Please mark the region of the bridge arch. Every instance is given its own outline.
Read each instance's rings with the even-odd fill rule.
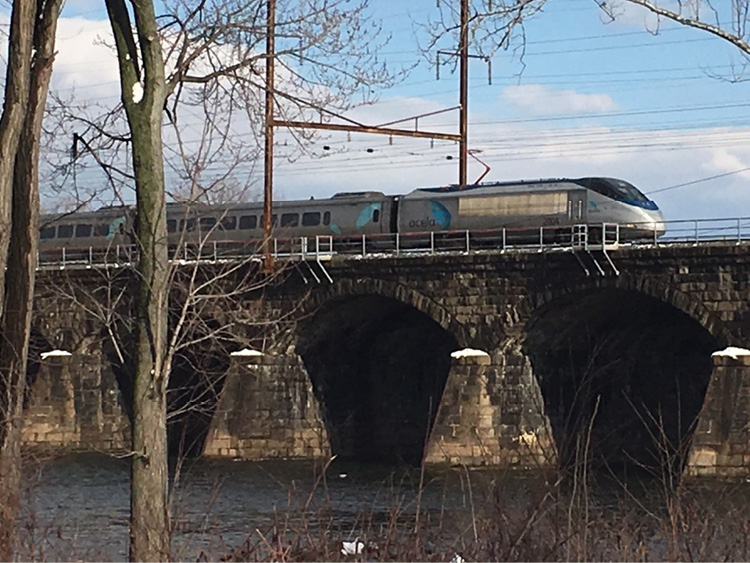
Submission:
[[[167,390],[167,443],[169,455],[195,457],[203,453],[208,434],[226,379],[230,364],[230,353],[236,346],[221,329],[221,322],[208,314],[191,319],[182,330],[177,347],[171,360],[169,380]],[[134,334],[121,324],[110,333],[106,326],[100,329],[98,341],[103,356],[116,381],[122,400],[123,408],[132,425],[135,361],[135,347]],[[179,317],[178,308],[170,310],[170,338]]]
[[[634,275],[624,272],[615,277],[595,277],[579,279],[574,281],[557,283],[554,288],[535,291],[519,316],[523,322],[532,317],[536,312],[566,296],[604,288],[620,289],[644,294],[674,307],[693,319],[714,336],[721,345],[725,346],[731,343],[733,339],[730,332],[717,314],[706,307],[704,303],[695,296],[681,291],[675,287],[653,276]]]
[[[728,332],[719,318],[694,297],[651,280],[628,276],[616,279],[588,281],[540,292],[524,324],[524,352],[529,358],[544,400],[545,411],[550,420],[562,464],[580,461],[582,437],[590,428],[592,449],[586,455],[611,467],[672,465],[677,470],[684,464],[690,438],[702,406],[713,368],[710,354],[731,341]]]
[[[471,335],[445,308],[406,286],[377,280],[340,283],[316,294],[306,303],[307,319],[298,326],[296,351],[300,355],[321,407],[333,453],[345,459],[417,464],[421,461],[451,367],[451,352],[466,345]]]
[[[401,283],[369,278],[367,279],[343,279],[312,293],[302,306],[302,317],[308,317],[314,315],[320,308],[330,301],[343,298],[366,295],[377,295],[404,303],[423,313],[447,331],[455,335],[460,346],[469,346],[476,341],[481,329],[471,330],[457,320],[448,308],[439,304],[433,299]]]

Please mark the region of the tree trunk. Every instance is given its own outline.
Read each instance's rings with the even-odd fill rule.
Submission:
[[[131,134],[137,205],[137,240],[139,255],[137,270],[140,285],[137,299],[136,344],[133,402],[130,545],[130,559],[134,561],[168,561],[170,554],[170,538],[168,500],[168,469],[166,395],[169,372],[167,353],[167,306],[169,266],[167,250],[166,202],[164,179],[162,136],[162,113],[167,92],[162,50],[152,0],[131,0],[137,38],[134,34],[125,0],[105,0],[115,39],[120,70],[122,97]],[[139,60],[143,65],[143,72],[139,67]]]
[[[13,171],[19,140],[28,102],[30,66],[36,4],[35,0],[14,0],[12,12],[3,112],[0,122],[0,264],[6,264],[10,234],[12,185]],[[0,288],[4,287],[5,277],[5,269],[0,267]],[[0,303],[0,315],[3,310],[3,303]]]
[[[30,86],[36,3],[29,0],[14,0],[12,12],[4,108],[0,124],[0,263],[7,264],[7,288],[6,283],[6,268],[0,268],[0,287],[5,294],[0,306],[3,317],[0,374],[0,560],[6,561],[14,559],[16,519],[20,498],[20,435],[26,368],[26,363],[38,230],[38,185],[37,180],[39,137],[51,66],[43,61],[44,53],[37,52],[34,84]],[[5,302],[15,306],[3,310]],[[17,217],[16,221],[11,221],[11,210]]]
[[[170,550],[169,516],[167,506],[168,486],[166,394],[169,368],[166,361],[167,333],[167,298],[168,268],[166,217],[161,138],[160,106],[152,120],[150,115],[130,117],[133,136],[133,157],[137,188],[138,233],[140,286],[137,305],[136,364],[134,379],[133,428],[133,461],[132,468],[130,558],[135,561],[156,561],[169,559]]]

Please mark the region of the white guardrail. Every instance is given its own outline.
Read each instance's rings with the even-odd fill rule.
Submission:
[[[376,257],[411,254],[535,251],[539,252],[567,250],[612,249],[623,246],[658,247],[672,245],[718,243],[738,244],[750,241],[750,217],[743,218],[666,221],[662,223],[664,234],[659,236],[651,224],[634,224],[620,225],[611,223],[533,228],[507,228],[496,230],[468,231],[448,231],[400,234],[383,234],[352,236],[320,236],[271,239],[271,253],[276,259],[321,260],[335,256]],[[67,247],[56,249],[44,249],[39,251],[39,267],[43,269],[74,267],[120,267],[132,264],[136,257],[135,246],[111,246],[104,248],[87,248]],[[185,244],[171,251],[172,260],[178,262],[216,262],[246,260],[260,260],[263,256],[261,241],[209,241],[198,244]]]

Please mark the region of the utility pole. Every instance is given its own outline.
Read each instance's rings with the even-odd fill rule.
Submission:
[[[264,190],[263,241],[264,269],[269,273],[273,268],[273,257],[271,253],[273,189],[274,126],[353,132],[457,141],[459,145],[459,172],[458,185],[460,190],[467,187],[468,141],[468,61],[470,57],[468,41],[469,0],[461,0],[460,35],[459,55],[460,59],[459,116],[459,134],[453,134],[418,130],[418,118],[457,109],[453,108],[411,117],[379,126],[369,126],[344,117],[347,124],[282,120],[275,120],[274,115],[275,22],[276,0],[267,0],[267,8],[265,120]],[[407,121],[415,120],[415,129],[411,130],[393,128],[386,126]],[[331,112],[326,112],[330,115],[336,115]]]
[[[459,102],[460,106],[459,125],[459,178],[458,183],[461,190],[465,189],[467,185],[468,135],[468,61],[469,57],[468,44],[468,26],[469,0],[461,0],[460,29],[460,43],[459,47],[460,65],[460,83]]]
[[[264,268],[269,273],[273,268],[273,257],[271,253],[272,219],[273,186],[274,102],[275,45],[275,20],[276,0],[267,0],[266,65],[265,115],[264,180],[263,244]]]

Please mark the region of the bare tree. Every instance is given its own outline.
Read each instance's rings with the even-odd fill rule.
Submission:
[[[39,194],[38,173],[41,129],[54,56],[55,35],[61,0],[19,1],[13,3],[9,41],[9,51],[3,112],[0,122],[0,260],[8,267],[0,268],[0,284],[5,295],[0,310],[2,314],[2,337],[0,348],[0,560],[12,560],[15,540],[15,522],[19,501],[20,471],[20,433],[36,265],[39,216]]]
[[[750,0],[731,0],[719,3],[708,0],[676,0],[672,2],[661,2],[657,0],[592,0],[610,20],[615,20],[622,15],[623,8],[629,5],[640,6],[655,15],[658,22],[666,20],[707,32],[726,41],[737,48],[746,58],[750,53]],[[470,6],[469,33],[472,50],[481,55],[490,56],[499,49],[512,49],[519,53],[522,63],[526,42],[525,21],[541,13],[548,0],[467,0]],[[459,29],[459,10],[460,2],[451,0],[437,0],[437,13],[423,27],[427,30],[429,39],[425,52],[431,62],[435,62],[435,49],[446,36],[457,40]],[[447,59],[439,59],[437,64],[445,64]],[[658,27],[653,32],[658,33]]]
[[[165,107],[164,154],[168,194],[179,199],[208,201],[247,200],[262,180],[257,168],[263,147],[265,74],[265,0],[242,2],[231,0],[198,3],[171,0],[160,5],[163,10],[158,19],[164,50],[168,99]],[[368,18],[369,0],[346,1],[342,0],[278,0],[276,30],[277,38],[275,104],[279,116],[294,120],[325,119],[376,99],[375,90],[393,84],[397,77],[381,60],[382,47],[387,43],[378,23]],[[56,98],[47,126],[51,139],[51,160],[56,163],[51,181],[60,190],[70,189],[77,171],[77,182],[74,188],[77,203],[91,205],[132,201],[133,174],[129,155],[130,133],[124,125],[123,106]],[[306,130],[278,133],[278,157],[295,160],[319,134]],[[86,181],[97,167],[106,181]],[[65,132],[75,129],[72,160],[70,137]],[[111,189],[105,196],[100,188],[107,183]]]
[[[138,280],[139,286],[135,331],[130,558],[136,560],[160,560],[169,558],[169,524],[167,494],[166,396],[172,359],[178,348],[174,335],[170,347],[168,326],[171,277],[167,250],[165,154],[170,171],[180,171],[178,191],[188,202],[205,201],[218,185],[225,186],[250,175],[246,163],[255,161],[259,153],[258,133],[262,130],[263,71],[266,56],[259,48],[265,39],[265,1],[180,2],[164,3],[165,14],[158,17],[150,0],[106,0],[115,40],[121,80],[121,107],[88,120],[82,138],[86,144],[84,153],[103,163],[112,186],[120,187],[133,175],[137,213]],[[378,61],[377,31],[367,19],[368,0],[309,0],[279,2],[276,34],[281,38],[278,55],[280,75],[275,93],[281,113],[311,116],[321,111],[340,112],[350,108],[352,93],[363,92],[362,100],[367,101],[374,86],[390,83],[390,75]],[[181,116],[189,108],[201,109],[201,135],[189,134],[191,124]],[[99,147],[114,152],[130,146],[132,174],[124,167],[125,159],[102,158]],[[115,125],[123,112],[128,123],[126,135]],[[169,134],[163,137],[162,120],[165,113],[171,125]],[[202,141],[205,137],[218,140],[213,148]],[[120,192],[115,198],[129,199]],[[165,151],[163,140],[171,141]],[[200,150],[192,149],[196,140]]]
[[[128,4],[133,13],[134,26],[125,0],[105,0],[114,35],[120,72],[122,102],[130,129],[136,195],[138,260],[136,270],[139,279],[136,308],[134,381],[133,394],[130,536],[130,559],[136,561],[164,561],[170,558],[170,541],[167,496],[166,392],[169,368],[165,355],[167,340],[168,257],[167,248],[166,200],[162,146],[162,113],[168,93],[160,37],[153,3],[149,0],[134,0]]]
[[[750,34],[748,28],[750,21],[750,3],[746,0],[733,0],[717,4],[708,0],[679,0],[675,3],[669,3],[668,6],[675,6],[674,9],[665,7],[658,2],[650,0],[620,0],[624,2],[640,6],[648,10],[660,18],[670,20],[685,26],[692,27],[712,34],[728,42],[739,49],[744,55],[750,55]],[[611,3],[600,0],[595,0],[601,9],[613,19],[617,19],[619,6],[617,2]]]

